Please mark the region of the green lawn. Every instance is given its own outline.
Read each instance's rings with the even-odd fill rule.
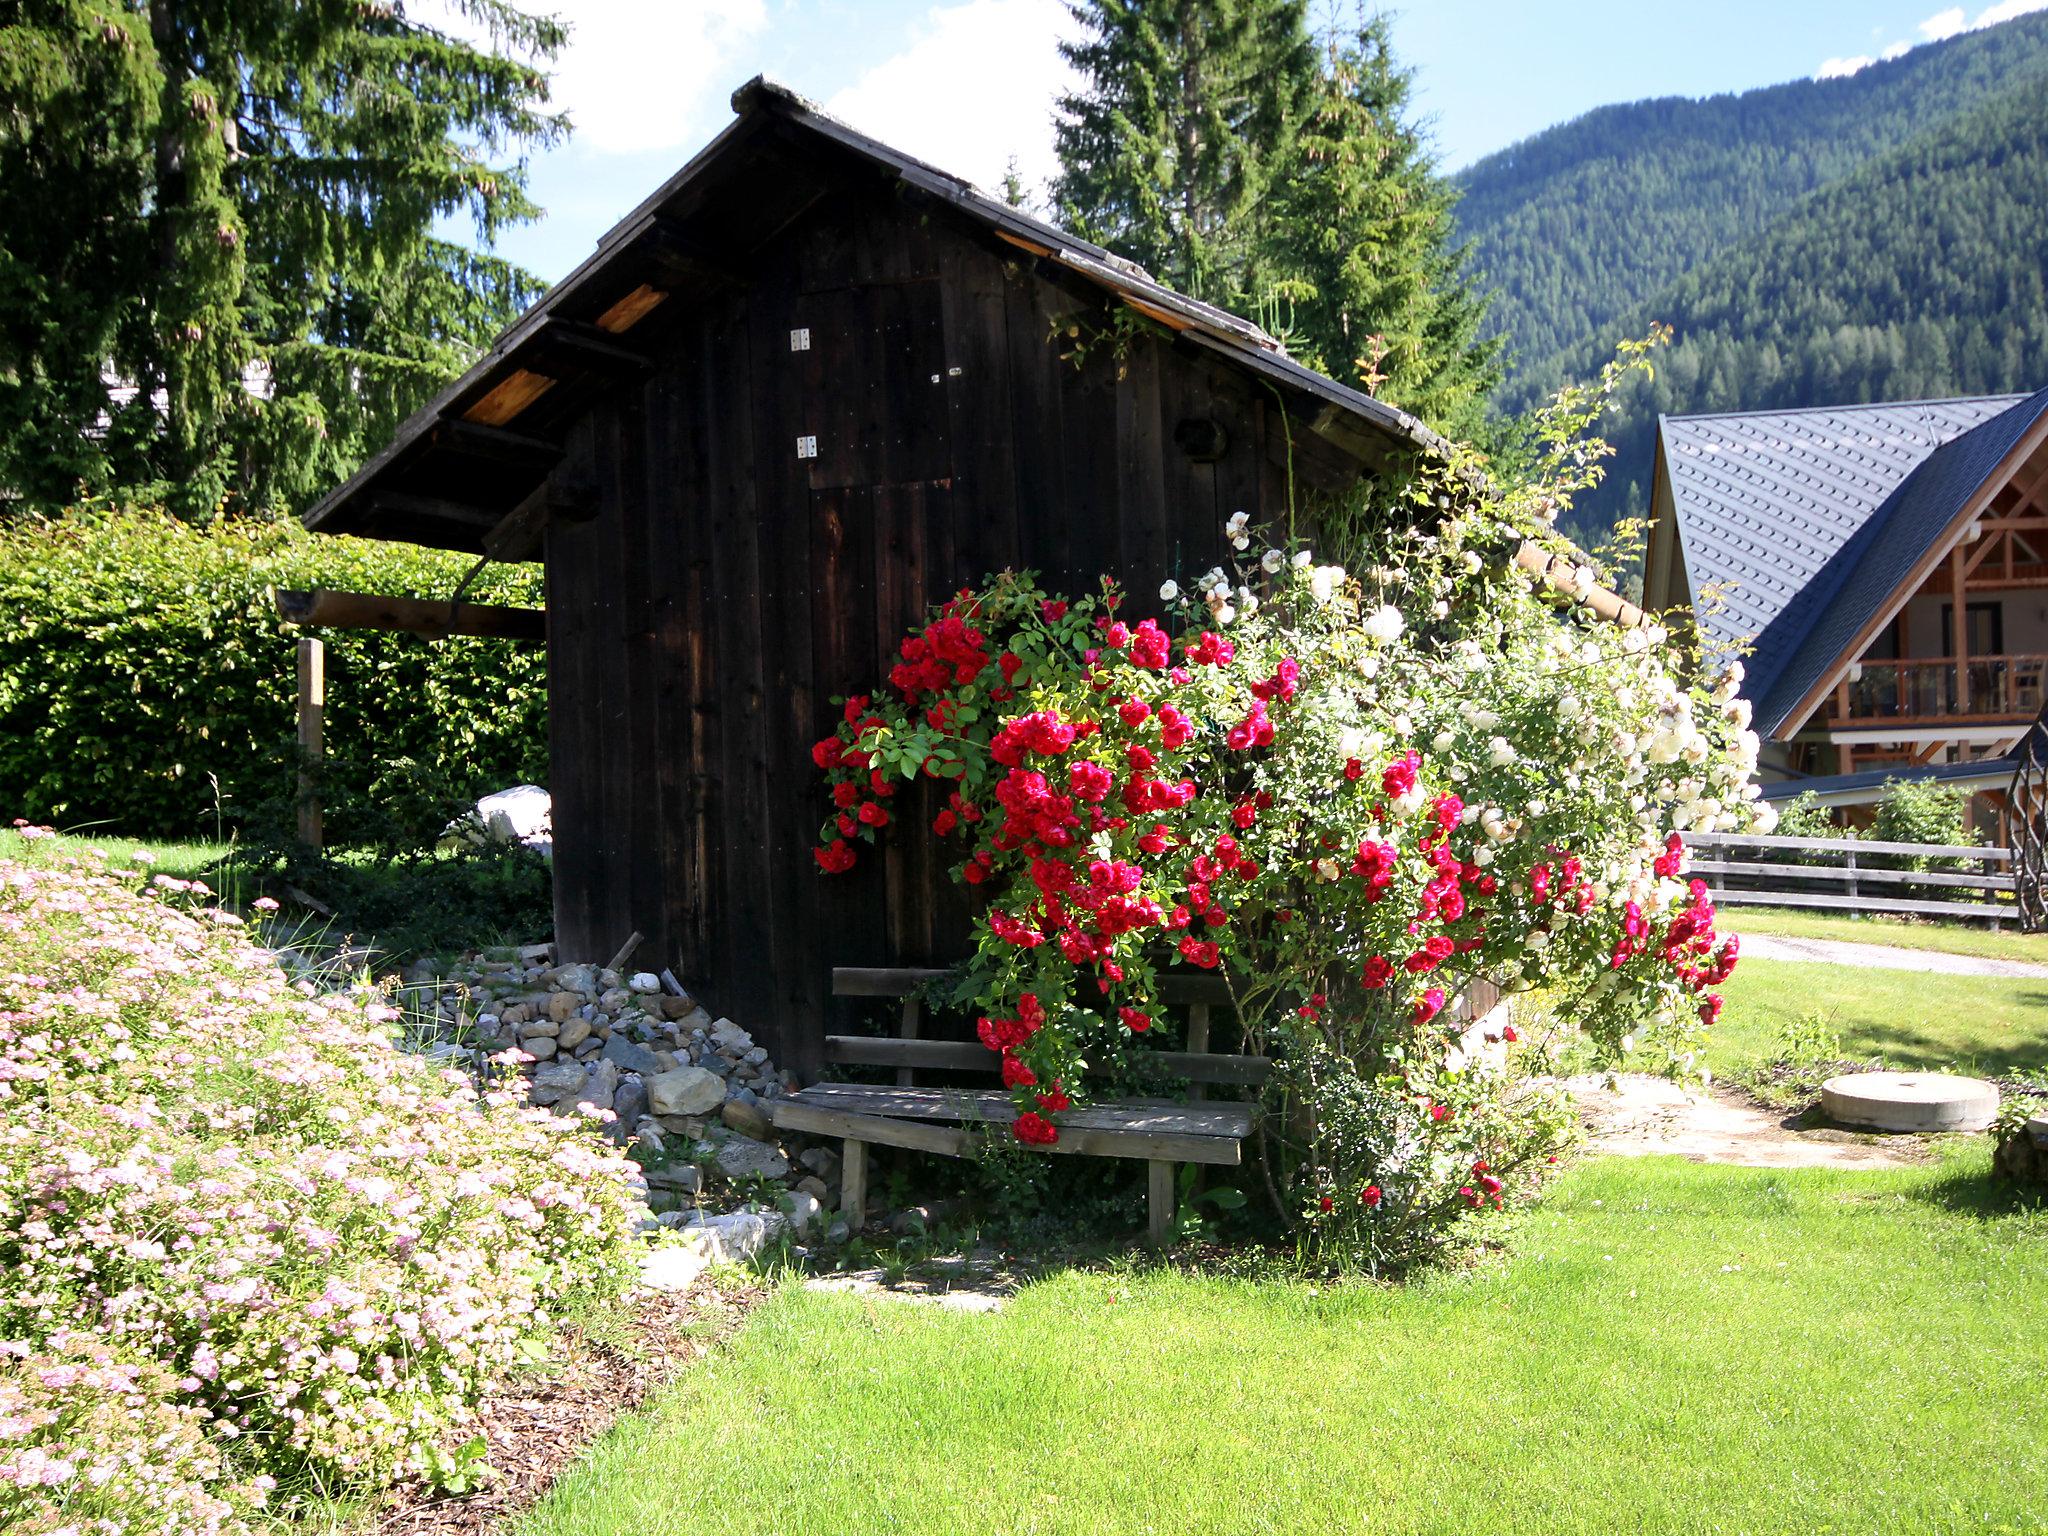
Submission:
[[[1847,917],[1805,910],[1724,905],[1720,910],[1720,926],[1736,933],[1837,940],[2048,964],[2048,935],[2027,935],[2010,926],[1994,934],[1986,924],[1925,921],[1886,915]]]
[[[1841,1038],[1844,1056],[1858,1061],[1878,1056],[1897,1068],[1962,1068],[1974,1074],[2000,1076],[2015,1070],[2048,1070],[2048,978],[1979,977],[1744,958],[1724,987],[1725,1011],[1711,1033],[1706,1063],[1721,1077],[1780,1056],[1781,1031],[1812,1011],[1824,1015]]]
[[[229,845],[209,842],[177,842],[161,840],[139,840],[121,836],[97,836],[87,833],[36,839],[33,850],[12,827],[0,827],[0,859],[67,853],[82,853],[94,847],[106,853],[113,868],[132,864],[138,850],[155,855],[154,870],[183,879],[205,878],[212,884],[214,867],[229,851]]]
[[[1389,1288],[1065,1272],[1029,1288],[995,1316],[786,1288],[730,1347],[607,1438],[519,1527],[517,1536],[625,1536],[686,1527],[699,1499],[713,1496],[720,1533],[1200,1533],[1931,1532],[2048,1530],[2048,1457],[2041,1448],[2039,1361],[2048,1357],[2048,1214],[2005,1209],[1979,1147],[1904,1173],[1773,1172],[1652,1160],[1600,1160],[1569,1172],[1517,1234],[1511,1259],[1480,1272]]]

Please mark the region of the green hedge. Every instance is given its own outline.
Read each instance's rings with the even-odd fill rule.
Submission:
[[[218,822],[266,837],[285,825],[294,788],[295,633],[277,618],[273,589],[321,587],[421,596],[450,595],[471,563],[462,556],[401,545],[314,536],[294,522],[195,527],[154,511],[89,509],[58,519],[0,523],[0,817],[24,816],[63,827],[105,825],[138,837],[211,835]],[[327,630],[326,797],[333,840],[362,846],[398,845],[421,834],[454,796],[546,780],[546,718],[542,648],[463,638],[432,642],[408,635]],[[470,589],[477,601],[539,605],[538,569],[491,565]]]

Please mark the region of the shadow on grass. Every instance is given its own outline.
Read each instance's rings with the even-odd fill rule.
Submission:
[[[2048,1214],[2048,1199],[1984,1168],[1956,1168],[1914,1187],[1908,1198],[1963,1216],[1987,1222]]]
[[[1979,1043],[1965,1055],[1957,1056],[1953,1028],[1925,1027],[1895,1018],[1857,1017],[1852,1024],[1856,1044],[1891,1064],[1931,1064],[1986,1077],[1998,1077],[2048,1064],[2048,988],[2030,988],[2015,1000],[2025,1008],[2041,1010],[2038,1023],[2030,1030],[2016,1024],[2009,1040]]]

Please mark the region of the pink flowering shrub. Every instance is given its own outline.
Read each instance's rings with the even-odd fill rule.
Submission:
[[[371,995],[320,995],[289,982],[232,916],[202,905],[204,889],[65,859],[0,863],[0,1528],[125,1530],[237,1529],[271,1488],[335,1487],[379,1479],[443,1441],[559,1305],[614,1289],[627,1268],[629,1168],[569,1120],[526,1108],[394,1048],[391,1011]]]
[[[1608,624],[1513,560],[1522,535],[1500,509],[1483,503],[1377,540],[1367,569],[1355,575],[1290,542],[1257,552],[1242,513],[1225,530],[1242,557],[1141,614],[1111,582],[1086,597],[1052,596],[1013,572],[957,595],[907,640],[883,688],[846,702],[840,726],[813,749],[833,799],[816,861],[840,872],[891,825],[898,786],[921,775],[949,783],[950,801],[930,830],[956,849],[955,876],[982,898],[972,980],[982,1036],[1014,1097],[1019,1142],[1056,1144],[1060,1113],[1085,1096],[1084,1073],[1163,1032],[1159,979],[1171,967],[1224,975],[1247,1046],[1278,1057],[1287,1094],[1265,1121],[1274,1203],[1310,1242],[1385,1263],[1415,1258],[1466,1213],[1502,1207],[1561,1142],[1570,1116],[1510,1068],[1516,1025],[1457,1006],[1474,983],[1545,992],[1553,1011],[1605,1057],[1687,1072],[1737,957],[1701,882],[1687,880],[1684,832],[1754,826],[1767,818],[1752,779],[1758,745],[1731,672],[1698,664],[1657,623]]]

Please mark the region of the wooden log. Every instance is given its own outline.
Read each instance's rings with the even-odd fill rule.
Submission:
[[[324,815],[319,789],[319,772],[324,756],[324,643],[316,637],[304,637],[297,642],[297,682],[298,686],[297,739],[299,754],[297,806],[297,833],[300,843],[316,850],[324,846]]]
[[[2009,874],[1970,875],[1877,868],[1861,866],[1804,865],[1745,860],[1695,859],[1689,868],[1696,874],[1846,883],[1849,896],[1857,895],[1860,883],[1910,884],[2008,892],[2014,889],[2014,877]]]
[[[288,622],[308,627],[380,630],[413,633],[436,639],[459,635],[540,643],[546,639],[545,610],[470,603],[455,604],[414,598],[323,590],[299,591],[279,589],[275,595],[279,614]]]
[[[1517,551],[1515,564],[1541,578],[1556,590],[1578,596],[1573,577],[1576,568],[1570,560],[1550,553],[1533,542],[1524,542]],[[1582,600],[1599,617],[1623,627],[1637,627],[1648,620],[1644,610],[1605,588],[1595,586]]]
[[[1840,854],[1851,848],[1860,853],[1876,853],[1945,858],[1971,858],[1995,862],[2009,861],[2014,857],[2011,849],[1990,845],[1942,845],[1841,838],[1808,838],[1774,834],[1692,833],[1683,834],[1687,846],[1714,847],[1749,846]]]
[[[2018,918],[2018,906],[1889,898],[1865,896],[1851,899],[1847,894],[1714,889],[1710,892],[1712,900],[1719,904],[1818,908],[1856,913],[1881,912],[1994,920]]]

